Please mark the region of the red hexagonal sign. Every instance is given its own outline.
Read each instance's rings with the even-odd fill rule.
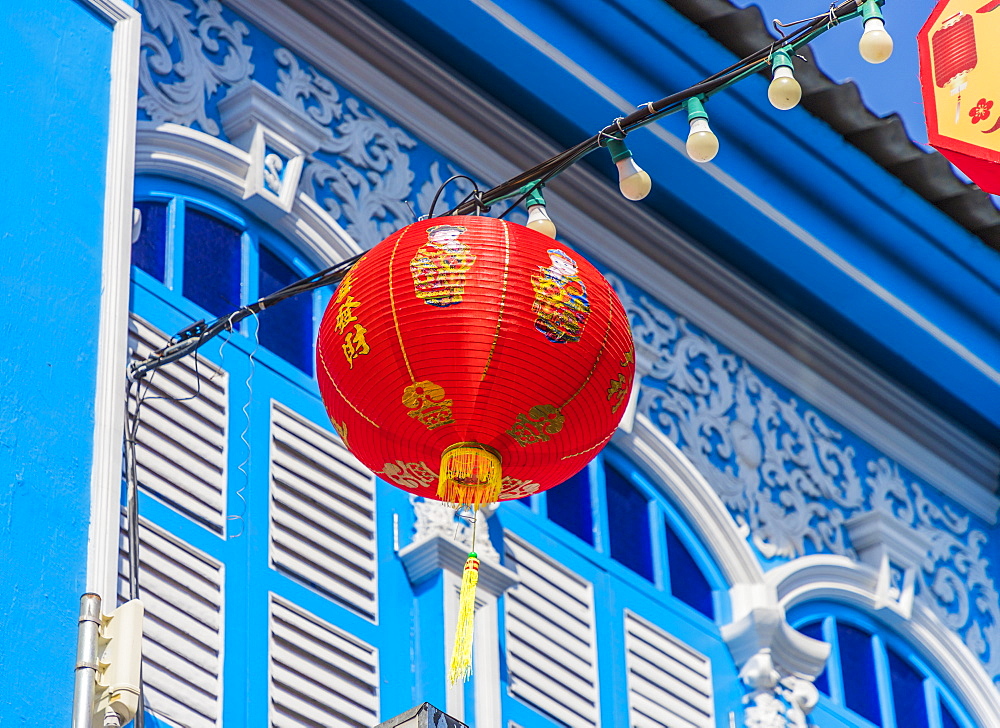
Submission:
[[[920,75],[929,143],[987,192],[1000,195],[1000,58],[1000,0],[940,0],[918,35]]]

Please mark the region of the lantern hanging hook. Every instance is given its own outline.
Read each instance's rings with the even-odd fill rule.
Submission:
[[[455,174],[450,177],[439,186],[433,198],[427,214],[427,218],[433,218],[436,205],[445,188],[451,183],[459,179],[464,179],[471,183],[473,189],[471,193],[467,195],[463,203],[471,199],[476,200],[477,210],[483,208],[482,198],[482,193],[479,189],[477,183],[469,176],[462,174]]]

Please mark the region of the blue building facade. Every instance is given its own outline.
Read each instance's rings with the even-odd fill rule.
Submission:
[[[712,164],[696,165],[683,154],[684,120],[671,118],[629,136],[630,147],[654,180],[654,194],[638,205],[618,196],[609,159],[590,158],[550,184],[545,194],[561,240],[585,253],[608,277],[628,311],[636,343],[638,398],[610,444],[583,473],[556,489],[487,512],[489,542],[476,544],[482,561],[473,680],[450,689],[443,678],[470,525],[441,504],[420,501],[391,486],[426,477],[414,464],[390,462],[378,479],[351,456],[328,424],[314,378],[315,329],[331,293],[321,288],[248,318],[198,352],[126,388],[125,370],[198,320],[222,317],[274,290],[366,249],[428,209],[443,180],[462,173],[489,187],[580,140],[642,103],[695,82],[734,62],[712,21],[729,3],[440,0],[298,0],[263,5],[245,0],[143,0],[133,9],[111,3],[65,3],[34,23],[80,42],[53,63],[90,77],[58,88],[73,97],[84,83],[99,89],[66,128],[27,135],[39,143],[36,177],[10,205],[18,249],[3,260],[25,280],[3,321],[17,347],[6,409],[8,552],[31,567],[3,577],[17,639],[61,635],[18,674],[0,716],[27,721],[29,680],[47,675],[56,712],[70,712],[75,606],[82,590],[98,591],[108,604],[129,595],[119,433],[136,419],[141,597],[146,608],[144,677],[147,721],[175,726],[369,726],[427,700],[477,728],[615,726],[973,728],[1000,726],[1000,597],[996,590],[1000,401],[1000,260],[987,235],[931,203],[842,133],[819,106],[779,113],[766,104],[766,79],[750,78],[707,104],[722,150]],[[107,171],[54,196],[46,170],[57,169],[83,127],[94,140],[72,163]],[[50,365],[71,363],[64,392],[24,381]],[[69,325],[53,351],[35,331],[44,310]],[[439,210],[459,202],[471,188],[461,181],[446,188]],[[63,217],[28,218],[51,195]],[[56,96],[36,107],[38,120],[71,102]],[[69,229],[82,263],[66,266]],[[26,46],[24,77],[44,51]]]

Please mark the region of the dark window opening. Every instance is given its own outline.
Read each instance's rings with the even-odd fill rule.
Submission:
[[[241,256],[241,244],[242,232],[231,225],[198,210],[187,208],[184,214],[183,295],[212,314],[221,317],[240,308]]]
[[[260,344],[309,375],[313,374],[313,345],[314,341],[313,318],[313,299],[311,293],[302,293],[284,300],[272,308],[268,308],[258,314],[259,322],[258,333]],[[259,252],[258,290],[261,297],[268,295],[304,277],[266,247],[261,246]]]
[[[140,211],[141,219],[138,239],[132,244],[131,253],[132,264],[144,271],[160,282],[165,282],[165,270],[167,227],[167,203],[158,201],[139,201],[133,206]]]
[[[711,586],[690,552],[671,527],[669,522],[665,522],[668,567],[672,594],[710,619],[714,619],[714,604]]]
[[[605,470],[610,553],[612,558],[649,580],[654,580],[648,498],[637,487],[614,468],[608,465]]]

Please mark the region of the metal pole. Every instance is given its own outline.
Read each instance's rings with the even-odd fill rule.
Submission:
[[[88,592],[81,597],[78,627],[78,645],[72,723],[72,728],[92,728],[98,665],[97,659],[98,641],[98,633],[101,622],[101,596]]]

